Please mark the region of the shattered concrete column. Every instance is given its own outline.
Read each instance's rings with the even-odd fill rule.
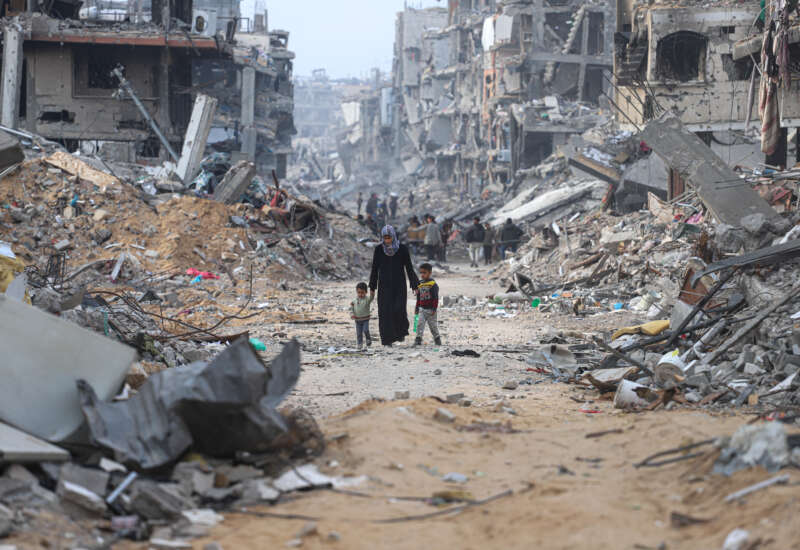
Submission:
[[[242,69],[241,87],[241,109],[242,141],[241,152],[247,155],[247,159],[251,161],[255,159],[256,150],[257,134],[254,127],[255,111],[256,73],[254,68],[250,67],[246,67]]]
[[[23,59],[23,37],[22,30],[15,20],[5,26],[3,32],[2,83],[0,111],[0,124],[12,128],[17,128],[19,121],[19,106]]]
[[[182,150],[176,173],[185,185],[190,183],[199,171],[209,133],[217,105],[217,99],[203,94],[198,94],[194,106],[188,127],[185,136]]]

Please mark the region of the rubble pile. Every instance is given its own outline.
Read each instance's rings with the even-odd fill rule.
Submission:
[[[113,282],[123,282],[157,273],[182,272],[192,267],[204,270],[239,272],[252,262],[285,277],[325,277],[342,278],[365,266],[369,258],[369,249],[357,241],[370,236],[359,224],[342,216],[328,212],[301,197],[286,197],[283,207],[261,207],[240,203],[230,206],[208,199],[168,193],[145,197],[129,185],[90,167],[79,159],[62,152],[47,157],[28,161],[11,177],[5,177],[0,184],[0,199],[4,204],[0,221],[0,238],[13,244],[19,255],[28,262],[43,266],[52,254],[63,255],[66,276],[90,262]],[[113,267],[122,258],[122,265],[114,272]]]
[[[729,211],[713,210],[721,204],[698,187],[669,203],[648,192],[647,208],[620,216],[621,201],[612,199],[613,184],[604,184],[605,196],[594,195],[588,203],[571,200],[555,203],[548,213],[527,222],[528,241],[493,271],[493,278],[509,290],[493,297],[512,309],[533,308],[540,312],[588,318],[626,313],[640,322],[609,333],[586,334],[580,339],[564,335],[541,344],[589,345],[599,353],[564,366],[549,359],[535,362],[560,376],[595,387],[602,393],[610,393],[621,408],[651,408],[674,401],[696,405],[752,405],[767,410],[800,404],[800,338],[797,261],[800,255],[799,212],[782,207],[743,216],[735,226],[719,222],[718,217],[731,216]],[[495,216],[500,220],[509,212],[536,211],[532,206],[543,197],[532,191],[527,202],[508,205]],[[577,178],[564,178],[561,188],[573,192],[582,185]],[[783,186],[795,187],[787,170]],[[598,151],[596,158],[609,158],[613,155]],[[745,181],[737,190],[750,188]],[[640,387],[632,397],[627,391]]]

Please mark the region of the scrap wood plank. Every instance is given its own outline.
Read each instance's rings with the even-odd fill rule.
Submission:
[[[729,225],[740,227],[742,218],[752,214],[761,213],[769,220],[779,222],[781,218],[775,210],[698,137],[687,129],[674,114],[667,112],[648,123],[642,132],[641,137],[661,158],[696,190],[698,195],[710,212],[720,221]]]
[[[43,160],[48,164],[60,169],[70,174],[100,186],[105,186],[118,184],[119,180],[111,175],[95,169],[91,167],[83,161],[68,153],[59,150]]]

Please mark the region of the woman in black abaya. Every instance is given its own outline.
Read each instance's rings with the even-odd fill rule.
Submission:
[[[395,230],[392,226],[386,225],[381,232],[383,243],[375,248],[369,284],[372,296],[378,289],[378,306],[379,328],[381,343],[385,346],[390,346],[395,342],[402,342],[409,333],[409,323],[407,313],[407,293],[406,286],[410,282],[410,288],[416,291],[419,281],[412,264],[409,249],[398,241]],[[408,278],[407,284],[406,273]]]

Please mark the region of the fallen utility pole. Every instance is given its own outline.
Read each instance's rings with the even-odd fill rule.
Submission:
[[[170,144],[156,123],[134,91],[129,81],[124,76],[122,72],[123,67],[118,66],[111,72],[120,82],[120,91],[122,91],[130,97],[161,142],[172,158],[177,164],[179,161],[179,157]]]

